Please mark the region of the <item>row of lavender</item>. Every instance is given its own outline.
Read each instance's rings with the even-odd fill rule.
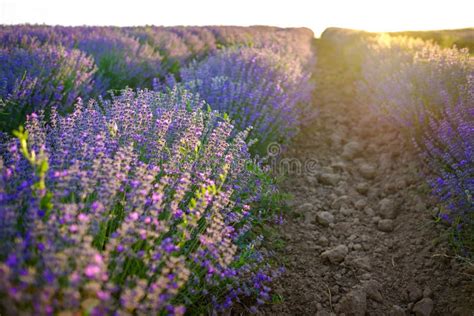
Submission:
[[[370,107],[387,117],[413,140],[426,169],[429,182],[434,192],[444,206],[438,217],[453,226],[453,243],[463,255],[474,256],[474,203],[472,195],[474,191],[474,59],[466,49],[442,48],[433,43],[406,37],[394,37],[387,35],[376,35],[338,30],[333,30],[335,37],[342,43],[351,43],[346,47],[347,52],[356,58],[354,70],[358,72],[357,90],[361,102],[369,102]]]
[[[251,52],[247,53],[242,63],[234,67],[234,74],[224,67],[212,67],[213,72],[205,75],[216,77],[234,76],[237,70],[244,76],[253,71],[267,72],[262,77],[269,78],[274,82],[258,82],[263,90],[266,84],[280,83],[286,89],[291,84],[305,84],[308,78],[297,69],[291,74],[282,76],[281,71],[292,69],[292,65],[286,66],[282,64],[278,78],[273,78],[268,67],[274,67],[278,62],[273,55],[268,58],[271,60],[257,70],[248,69],[263,49],[274,55],[283,56],[289,62],[308,67],[314,61],[311,43],[313,36],[312,32],[306,29],[283,29],[268,27],[137,27],[133,28],[91,27],[1,26],[0,31],[0,96],[2,100],[0,116],[0,129],[10,131],[25,119],[26,114],[42,109],[48,110],[51,106],[56,106],[61,114],[70,112],[77,97],[87,98],[99,96],[110,90],[119,90],[126,87],[135,88],[150,88],[164,85],[171,78],[180,81],[187,66],[191,61],[205,61],[207,56],[228,50],[238,50],[242,47],[247,47]],[[246,94],[248,98],[253,98],[249,103],[254,106],[260,96]],[[245,92],[240,90],[227,92],[244,96]],[[281,96],[285,93],[282,89],[272,92]],[[296,94],[293,90],[288,94]]]
[[[0,69],[2,129],[15,135],[0,134],[0,313],[8,315],[29,314],[35,315],[70,314],[102,315],[199,314],[226,309],[239,302],[242,309],[252,311],[270,299],[269,282],[281,272],[273,263],[272,253],[263,248],[262,225],[276,218],[283,198],[269,173],[252,154],[261,153],[269,141],[289,141],[308,114],[307,103],[311,95],[309,75],[302,70],[312,62],[311,51],[312,34],[305,31],[268,28],[72,28],[16,26],[1,28],[2,48]],[[17,117],[25,123],[25,128],[17,128]],[[110,88],[119,90],[109,96],[103,93]],[[123,89],[127,86],[152,89]]]

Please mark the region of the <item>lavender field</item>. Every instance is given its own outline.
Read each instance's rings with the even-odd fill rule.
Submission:
[[[0,315],[405,315],[474,315],[474,60],[468,48],[440,44],[418,34],[381,34],[329,28],[317,40],[310,29],[302,28],[208,26],[204,27],[73,27],[34,25],[2,25],[0,35]],[[473,46],[464,37],[459,43]]]

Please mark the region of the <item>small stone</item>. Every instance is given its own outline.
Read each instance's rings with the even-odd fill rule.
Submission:
[[[348,208],[343,207],[340,209],[340,213],[345,216],[349,216],[352,215],[353,211],[352,209],[348,209]]]
[[[360,194],[365,195],[367,194],[369,190],[369,186],[368,183],[362,182],[364,183],[358,183],[355,187],[356,191]]]
[[[322,184],[326,185],[335,186],[339,182],[340,178],[338,175],[329,173],[324,173],[319,176],[319,180]]]
[[[408,296],[410,302],[416,302],[422,298],[423,297],[423,293],[419,286],[416,283],[412,282],[413,283],[409,283],[407,288]]]
[[[359,237],[355,234],[353,234],[349,236],[348,239],[348,240],[353,241],[357,239]]]
[[[366,179],[374,179],[376,175],[376,169],[373,165],[365,163],[359,166],[359,171],[363,178],[364,177]]]
[[[412,311],[414,312],[416,316],[427,316],[431,315],[431,313],[434,307],[434,305],[433,301],[429,298],[423,298],[423,299],[416,303],[414,306]]]
[[[330,223],[334,223],[334,216],[330,213],[326,211],[322,211],[317,213],[316,218],[317,222],[323,226],[327,227]]]
[[[346,206],[346,207],[351,205],[351,201],[350,197],[346,195],[342,195],[333,200],[333,201],[330,206],[337,210],[344,206]]]
[[[361,257],[353,260],[353,262],[354,266],[360,269],[368,271],[371,271],[372,269],[370,261],[371,260],[367,257]]]
[[[344,186],[338,185],[339,186],[334,189],[334,192],[339,196],[345,195],[347,190]]]
[[[357,251],[362,249],[362,245],[357,243],[358,244],[354,244],[352,248]]]
[[[405,316],[406,314],[403,308],[397,305],[393,305],[389,313],[390,316]]]
[[[334,234],[338,236],[342,235],[343,236],[349,236],[350,231],[351,233],[352,223],[341,221],[339,221],[335,223],[334,228]],[[337,242],[337,239],[336,240]]]
[[[338,305],[338,312],[346,315],[361,316],[365,316],[367,309],[367,298],[366,293],[362,288],[357,288],[352,290],[341,299]]]
[[[380,283],[375,280],[369,280],[368,282],[364,283],[364,287],[368,298],[378,302],[382,302],[383,300],[381,293],[382,287]]]
[[[365,199],[361,199],[357,201],[356,201],[354,205],[356,209],[360,210],[364,209],[367,205],[367,201]]]
[[[425,287],[425,289],[423,291],[423,296],[424,298],[428,298],[432,296],[433,292],[432,291],[429,287]]]
[[[379,221],[378,222],[377,226],[378,230],[379,230],[383,232],[392,232],[394,228],[394,225],[392,220],[390,219],[383,219]]]
[[[318,240],[318,242],[317,240],[318,245],[325,247],[329,245],[329,241],[328,240],[325,236],[321,236]]]
[[[363,149],[363,147],[360,143],[354,141],[347,143],[343,148],[343,152],[341,156],[346,159],[352,159],[358,155]]]
[[[344,171],[346,168],[346,164],[344,162],[340,161],[336,162],[331,164],[331,168],[335,171]]]
[[[375,217],[371,217],[373,218],[371,219],[374,224],[376,224],[382,219],[378,216],[373,216]]]
[[[340,263],[344,260],[348,253],[348,247],[344,245],[339,245],[334,248],[327,250],[320,255],[324,259],[328,259],[331,263],[336,264]]]
[[[397,215],[397,208],[394,201],[393,200],[388,198],[383,198],[385,199],[380,200],[378,206],[378,211],[382,218],[389,219],[395,219]]]
[[[369,207],[366,207],[364,210],[364,212],[367,216],[372,217],[376,214],[375,213],[373,209]]]

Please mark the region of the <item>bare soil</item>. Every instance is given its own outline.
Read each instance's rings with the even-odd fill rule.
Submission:
[[[275,302],[265,307],[262,314],[273,315],[474,315],[474,268],[453,255],[449,247],[446,227],[434,221],[437,206],[430,196],[411,142],[389,123],[376,116],[361,102],[356,102],[353,76],[326,44],[318,44],[318,64],[315,74],[317,81],[314,105],[319,114],[313,123],[305,127],[296,140],[286,152],[285,157],[301,162],[312,161],[311,170],[289,174],[281,188],[294,196],[284,223],[279,230],[285,245],[278,255],[287,270],[281,278],[275,281]]]

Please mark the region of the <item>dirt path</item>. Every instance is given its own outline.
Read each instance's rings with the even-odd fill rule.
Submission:
[[[430,201],[411,147],[396,130],[369,115],[369,111],[354,101],[350,75],[337,62],[331,52],[320,44],[318,55],[319,63],[316,74],[319,79],[315,102],[320,111],[315,123],[305,128],[285,156],[303,162],[310,159],[316,161],[315,173],[289,175],[282,188],[293,195],[292,209],[281,229],[281,237],[286,243],[280,255],[288,271],[276,282],[275,291],[284,300],[264,308],[265,315],[367,315],[474,315],[474,272],[461,265],[449,252],[443,228],[432,220],[435,205]]]

